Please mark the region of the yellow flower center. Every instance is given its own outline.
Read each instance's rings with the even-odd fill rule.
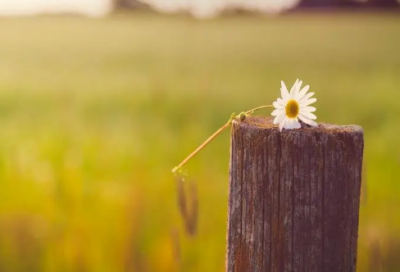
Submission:
[[[289,100],[285,108],[286,113],[287,117],[292,118],[296,118],[298,116],[299,112],[299,105],[297,101],[293,99]]]

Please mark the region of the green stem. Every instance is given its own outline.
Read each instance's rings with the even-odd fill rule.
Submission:
[[[234,119],[240,119],[240,117],[243,113],[242,113],[234,117],[231,117],[228,122],[221,127],[209,137],[197,148],[191,153],[177,166],[172,169],[172,173],[175,173],[180,169],[193,157],[206,146],[216,137],[228,127],[229,127]],[[273,107],[272,105],[266,105],[258,107],[252,109],[245,112],[244,113],[246,116],[253,114],[256,111],[261,109]]]

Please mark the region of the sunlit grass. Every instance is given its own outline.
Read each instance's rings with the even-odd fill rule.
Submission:
[[[188,164],[189,175],[198,185],[199,224],[196,236],[192,237],[185,233],[176,202],[176,184],[170,170],[216,129],[227,121],[231,114],[272,102],[279,94],[280,79],[290,82],[300,78],[316,92],[319,121],[343,124],[354,123],[364,126],[367,194],[361,210],[359,270],[364,271],[369,264],[371,244],[380,244],[383,253],[391,251],[391,241],[400,239],[400,224],[397,208],[400,204],[400,137],[399,107],[400,65],[400,18],[387,14],[357,14],[293,15],[274,18],[242,17],[225,18],[208,21],[195,21],[187,18],[134,14],[114,16],[104,20],[91,20],[80,18],[41,18],[0,20],[0,200],[0,270],[11,271],[182,271],[224,271],[229,144],[229,132],[224,133]]]

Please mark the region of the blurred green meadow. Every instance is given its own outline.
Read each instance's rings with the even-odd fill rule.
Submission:
[[[19,19],[0,19],[0,271],[224,271],[228,187],[229,131],[225,132],[187,165],[189,183],[197,187],[198,214],[197,227],[194,234],[187,233],[177,202],[177,184],[171,172],[172,168],[229,118],[232,112],[238,113],[263,104],[269,104],[279,96],[280,79],[292,85],[298,77],[316,93],[318,121],[323,122],[361,125],[365,131],[365,170],[360,221],[358,271],[400,271],[400,109],[400,16],[388,13],[298,13],[278,17],[240,16],[198,21],[182,16],[166,16],[141,13],[117,14],[105,19],[88,19],[76,17],[38,17]],[[269,115],[269,110],[257,114]]]

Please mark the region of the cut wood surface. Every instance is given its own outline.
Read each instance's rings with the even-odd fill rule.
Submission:
[[[339,126],[320,123],[315,129],[302,124],[302,129],[279,131],[270,118],[258,117],[250,117],[243,121],[234,121],[232,125],[228,215],[226,271],[262,271],[305,271],[351,272],[356,270],[356,264],[361,177],[363,150],[363,129],[358,126]]]

